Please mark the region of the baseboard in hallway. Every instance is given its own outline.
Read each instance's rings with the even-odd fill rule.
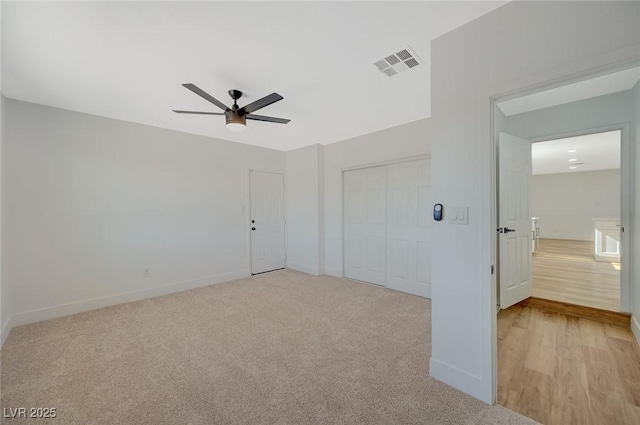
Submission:
[[[12,316],[9,316],[6,321],[3,325],[1,330],[0,333],[0,349],[1,349],[10,333],[13,327],[12,320]]]
[[[600,322],[624,327],[628,329],[631,327],[631,315],[627,313],[617,312],[585,306],[535,297],[531,297],[519,303],[522,307],[533,306],[545,310],[563,314],[570,316],[594,320]]]

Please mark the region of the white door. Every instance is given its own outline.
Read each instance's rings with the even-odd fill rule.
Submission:
[[[345,277],[381,285],[385,285],[386,271],[386,210],[387,206],[386,195],[386,166],[344,172],[344,247]]]
[[[504,309],[527,298],[532,295],[531,204],[531,183],[532,169],[531,142],[505,133],[499,133],[498,162],[499,218],[498,216],[499,236],[499,300],[500,308]]]
[[[255,274],[285,268],[285,234],[284,211],[284,176],[280,174],[254,171],[250,171],[250,188],[251,236],[250,240],[251,246],[251,273]]]
[[[430,176],[430,160],[421,160],[388,165],[388,192],[387,253],[387,284],[389,288],[425,297],[431,296],[430,276],[431,238],[431,199]]]

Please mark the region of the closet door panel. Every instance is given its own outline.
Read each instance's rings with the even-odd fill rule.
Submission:
[[[387,170],[390,205],[388,206],[389,218],[387,225],[387,286],[393,289],[430,298],[431,223],[431,211],[430,164],[429,160],[420,160],[389,165]]]
[[[344,184],[344,227],[345,255],[344,264],[346,277],[380,285],[385,285],[386,277],[386,241],[387,207],[386,166],[344,172],[343,180]]]

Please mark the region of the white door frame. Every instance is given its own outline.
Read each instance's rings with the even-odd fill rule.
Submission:
[[[492,391],[494,404],[497,400],[498,373],[497,356],[497,314],[499,310],[497,295],[497,275],[494,271],[497,267],[497,259],[498,235],[496,231],[498,223],[497,215],[498,211],[497,172],[498,163],[497,158],[497,137],[500,129],[496,129],[495,120],[495,111],[499,102],[509,100],[574,83],[638,66],[640,62],[636,60],[628,62],[612,64],[551,80],[527,87],[520,88],[509,92],[495,95],[490,97],[490,124],[491,150],[490,155],[491,183],[491,226],[490,230],[492,235],[491,242],[491,260],[492,266],[491,287],[491,331]],[[633,169],[628,166],[626,173],[629,185],[627,187],[629,197],[632,201],[635,190],[635,185],[629,173]],[[618,129],[623,128],[629,142],[629,123],[618,124]],[[628,258],[632,258],[631,252],[627,248]],[[626,296],[630,297],[630,287],[627,287],[629,292]],[[627,155],[630,161],[632,155]],[[630,148],[630,142],[626,146]]]
[[[341,261],[342,265],[341,270],[341,276],[345,277],[345,228],[344,224],[345,220],[345,205],[344,201],[345,191],[345,186],[344,172],[363,169],[394,164],[414,161],[426,159],[431,159],[431,154],[423,154],[418,155],[370,163],[367,163],[341,168],[341,207],[342,211],[341,216],[341,234],[342,254]]]
[[[285,267],[287,266],[288,238],[287,211],[287,199],[286,176],[285,172],[280,172],[251,168],[246,169],[246,188],[245,217],[247,225],[246,228],[247,256],[247,264],[248,276],[252,276],[252,264],[251,241],[251,172],[257,172],[282,175],[284,184],[283,194],[284,222],[284,238],[285,260]]]

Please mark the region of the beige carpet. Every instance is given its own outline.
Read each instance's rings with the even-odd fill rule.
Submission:
[[[91,424],[372,424],[530,424],[535,423],[502,407],[487,405],[429,377],[428,364],[431,350],[430,301],[353,281],[284,270],[245,279],[15,328],[1,351],[1,407],[56,407],[58,418],[45,421],[13,418],[2,423]]]

